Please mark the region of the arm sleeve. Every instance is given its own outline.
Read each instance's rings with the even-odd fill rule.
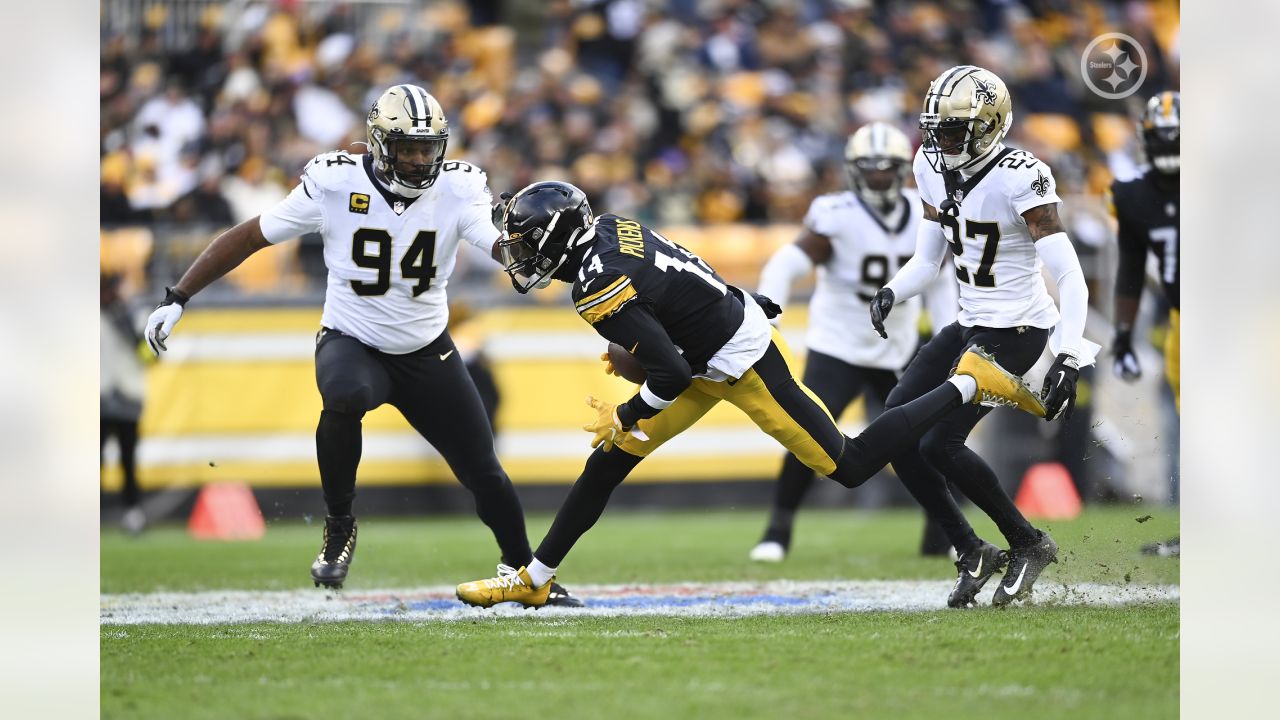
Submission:
[[[924,292],[924,304],[929,316],[932,334],[936,335],[943,328],[955,322],[958,311],[958,288],[954,277],[947,273],[939,273],[937,277],[927,286]]]
[[[1083,336],[1088,310],[1088,291],[1076,253],[1066,233],[1060,232],[1045,237],[1036,242],[1036,250],[1058,285],[1061,319],[1057,331],[1061,333],[1061,352],[1082,358]]]
[[[940,223],[932,220],[923,220],[918,224],[916,247],[914,255],[895,275],[886,285],[894,294],[896,303],[900,303],[920,293],[938,276],[941,265],[945,258],[947,246]]]
[[[259,221],[260,229],[265,239],[273,244],[313,232],[323,232],[324,226],[323,201],[323,189],[304,172],[299,183],[286,198],[261,215]]]
[[[625,311],[617,313],[595,324],[596,331],[606,339],[627,348],[633,348],[633,353],[647,373],[647,380],[633,397],[616,408],[623,427],[632,428],[639,420],[653,416],[671,404],[692,382],[692,370],[649,307],[640,303],[632,303]]]
[[[814,265],[810,257],[794,243],[789,243],[776,251],[767,262],[762,270],[759,282],[758,292],[774,301],[780,307],[785,308],[788,301],[791,285],[799,278],[812,271]]]

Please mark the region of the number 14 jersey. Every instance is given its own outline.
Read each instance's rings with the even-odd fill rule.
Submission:
[[[417,198],[403,198],[388,192],[374,178],[370,156],[333,152],[316,156],[304,169],[300,182],[285,200],[261,215],[260,226],[265,238],[272,244],[311,232],[321,233],[328,276],[322,325],[351,335],[372,348],[391,354],[405,354],[424,347],[443,332],[449,319],[445,286],[455,266],[458,244],[462,238],[489,254],[498,234],[491,221],[491,197],[484,172],[465,162],[447,161],[434,184]]]
[[[1060,202],[1050,168],[1028,152],[1005,147],[991,161],[952,190],[959,203],[959,212],[952,217],[941,210],[948,193],[943,175],[934,171],[921,151],[917,151],[913,168],[922,199],[938,210],[943,233],[952,251],[956,276],[959,283],[959,323],[965,327],[979,326],[1005,328],[1025,325],[1040,328],[1053,328],[1060,316],[1041,273],[1042,264],[1022,214],[1033,207]]]

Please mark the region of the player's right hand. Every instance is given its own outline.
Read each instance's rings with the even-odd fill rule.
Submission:
[[[1137,356],[1132,348],[1131,330],[1118,330],[1112,346],[1112,352],[1114,356],[1113,371],[1116,377],[1128,382],[1133,382],[1141,378],[1142,374],[1141,366]]]
[[[870,304],[871,323],[877,332],[883,339],[887,339],[887,334],[884,327],[884,320],[890,315],[894,302],[894,292],[887,287],[882,287],[873,298]]]
[[[172,332],[183,312],[185,303],[189,298],[174,290],[168,288],[165,298],[150,315],[147,321],[144,334],[147,343],[153,354],[158,356],[161,350],[168,350],[164,342]]]

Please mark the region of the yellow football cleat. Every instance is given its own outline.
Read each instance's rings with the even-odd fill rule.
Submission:
[[[500,572],[497,577],[464,583],[457,586],[456,595],[459,600],[469,605],[486,608],[502,602],[517,602],[526,607],[541,607],[547,603],[555,577],[539,587],[534,588],[525,566],[516,570],[507,569],[511,572]]]
[[[1009,372],[999,365],[992,356],[979,347],[975,346],[966,351],[959,362],[956,373],[970,376],[976,381],[978,388],[972,403],[993,407],[998,406],[1014,407],[1041,418],[1045,417],[1046,409],[1039,396],[1028,387],[1020,377]]]

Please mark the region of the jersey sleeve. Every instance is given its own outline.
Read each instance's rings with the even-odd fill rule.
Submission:
[[[323,188],[304,171],[298,184],[287,197],[260,215],[259,223],[262,234],[267,241],[273,244],[313,232],[322,232],[324,225],[323,200]]]
[[[493,223],[492,214],[493,198],[487,183],[487,174],[478,167],[461,161],[451,161],[444,164],[446,169],[442,173],[443,179],[448,182],[455,202],[459,204],[458,232],[464,240],[490,255],[499,233]]]
[[[589,323],[594,326],[618,313],[636,301],[639,297],[629,276],[619,273],[597,275],[585,281],[574,282],[572,295],[576,311]]]
[[[1030,166],[1011,173],[1009,199],[1014,213],[1019,216],[1028,210],[1044,205],[1060,203],[1061,199],[1056,192],[1056,182],[1048,165],[1041,161]]]
[[[936,208],[940,205],[941,199],[934,196],[933,189],[934,175],[937,174],[930,165],[921,148],[916,152],[913,162],[913,172],[918,190],[922,201]]]
[[[832,196],[822,195],[813,200],[803,220],[805,228],[816,234],[828,237],[835,235],[838,230],[838,219],[833,209],[833,200]]]

